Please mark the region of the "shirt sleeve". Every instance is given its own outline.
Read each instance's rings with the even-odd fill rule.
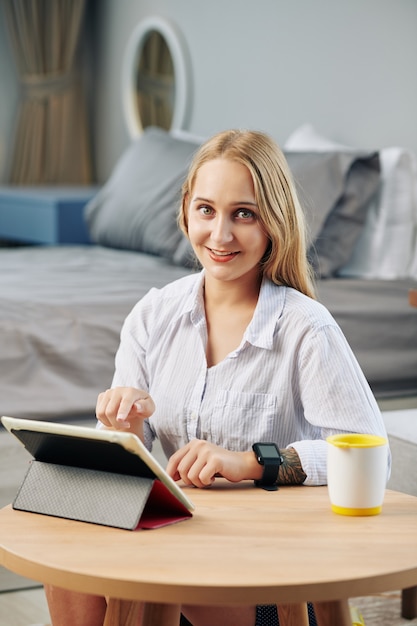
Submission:
[[[303,407],[305,419],[320,430],[322,439],[298,441],[290,444],[298,453],[304,471],[307,476],[304,485],[321,485],[327,483],[327,448],[326,437],[342,432],[365,433],[387,437],[385,426],[378,406],[367,381],[346,339],[337,324],[329,324],[312,331],[304,341],[300,351],[299,373],[300,396]],[[390,453],[388,463],[388,479],[390,470]]]
[[[121,331],[120,342],[115,359],[115,370],[112,382],[112,388],[120,386],[132,387],[149,391],[149,383],[146,365],[146,352],[149,333],[148,320],[151,316],[152,304],[152,294],[150,293],[137,303],[125,320]],[[152,449],[152,443],[155,437],[149,424],[148,420],[144,420],[144,442],[146,447],[150,450]]]

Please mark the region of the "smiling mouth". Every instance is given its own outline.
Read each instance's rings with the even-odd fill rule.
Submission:
[[[236,251],[217,251],[213,249],[210,249],[211,252],[216,255],[221,256],[225,256],[234,254],[238,254],[237,253]]]
[[[218,260],[228,260],[235,257],[240,252],[236,251],[220,251],[209,248],[208,249],[208,250],[212,256]]]

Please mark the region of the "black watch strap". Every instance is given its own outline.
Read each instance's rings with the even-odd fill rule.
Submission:
[[[283,461],[282,457],[278,448],[275,443],[265,443],[259,442],[252,445],[252,447],[257,459],[258,463],[264,467],[262,479],[254,481],[256,486],[269,490],[278,490],[277,484],[279,469]]]

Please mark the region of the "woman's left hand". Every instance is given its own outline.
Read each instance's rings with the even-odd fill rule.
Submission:
[[[208,487],[214,482],[216,476],[221,476],[232,482],[237,482],[246,479],[259,477],[251,474],[260,472],[256,467],[257,463],[253,452],[238,452],[230,451],[203,440],[194,439],[176,452],[170,457],[167,467],[168,474],[175,480],[181,480],[186,484],[198,487]]]

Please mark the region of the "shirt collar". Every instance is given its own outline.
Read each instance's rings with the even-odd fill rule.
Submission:
[[[274,337],[278,323],[278,321],[282,314],[285,302],[286,287],[274,284],[270,279],[264,277],[262,282],[257,305],[255,309],[253,317],[245,333],[244,338],[251,344],[260,348],[268,349],[272,349]]]
[[[185,315],[189,314],[192,322],[195,326],[199,325],[203,320],[205,323],[204,300],[203,294],[204,286],[204,270],[201,271],[193,276],[194,280],[191,281],[188,291],[183,295],[182,306],[178,307],[176,318],[179,319]]]

